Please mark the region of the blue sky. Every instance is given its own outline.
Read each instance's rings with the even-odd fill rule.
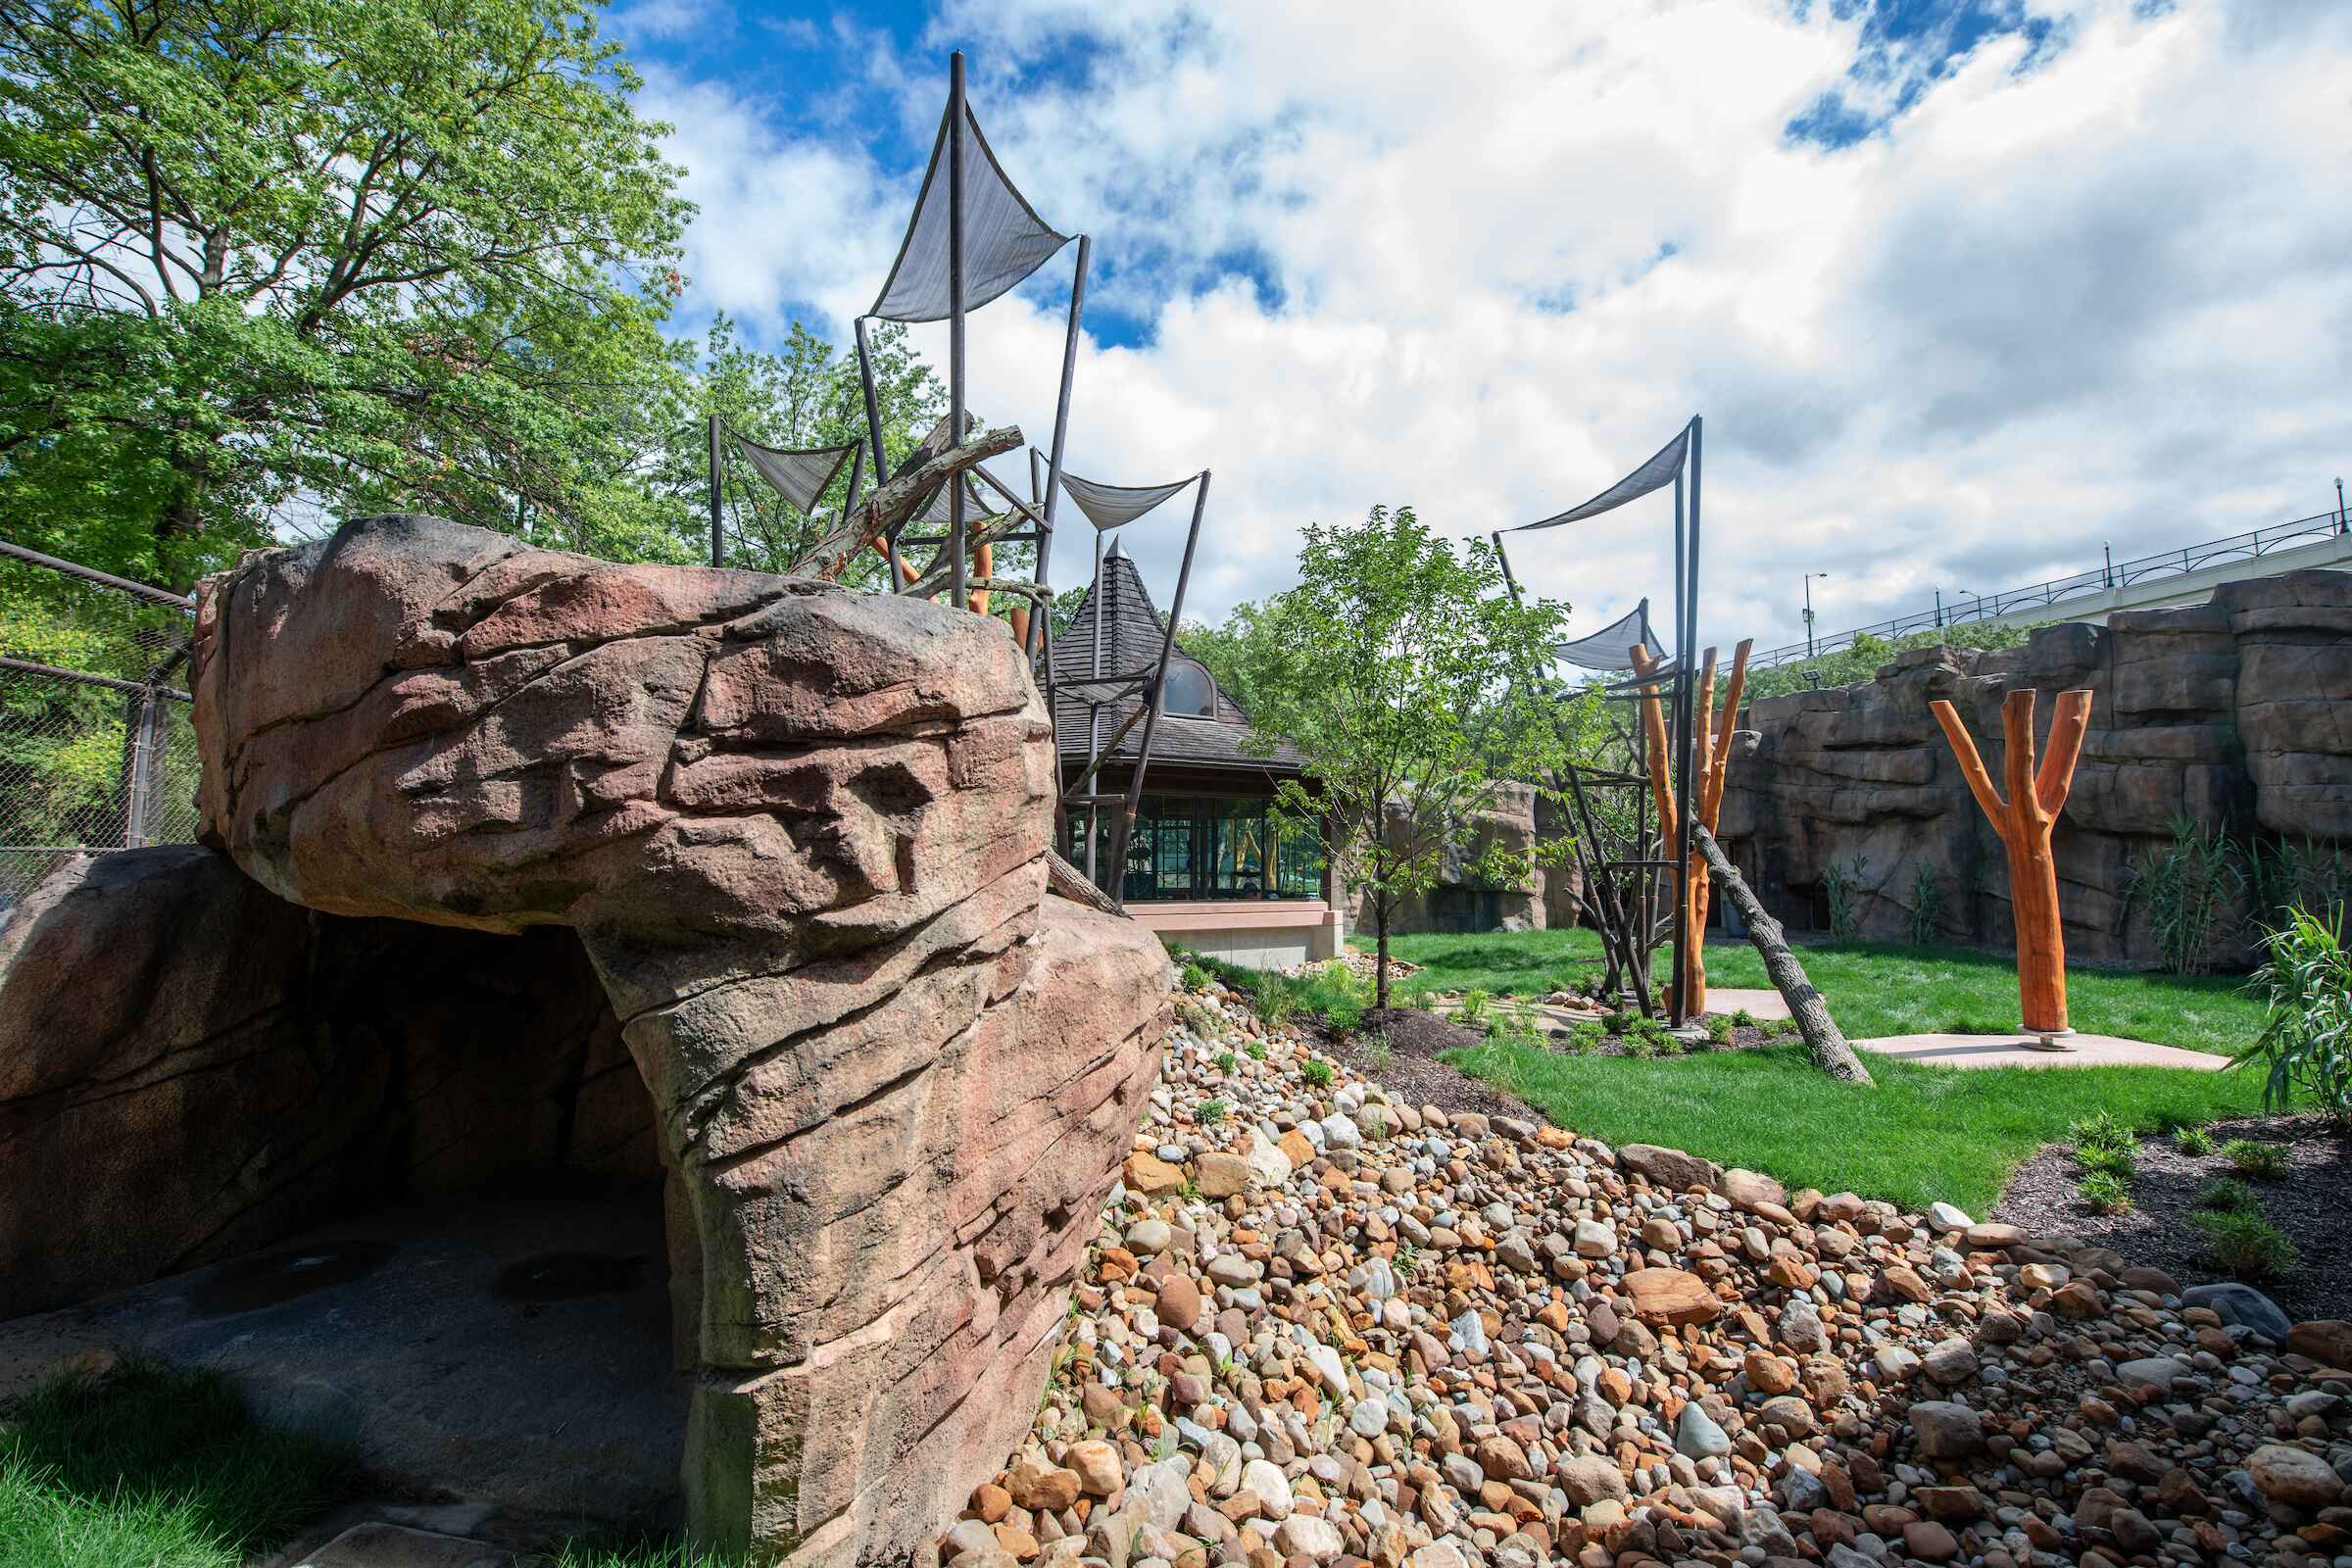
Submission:
[[[1710,420],[1711,629],[1790,638],[1802,571],[1828,569],[1826,623],[1876,619],[1958,587],[1982,591],[2076,569],[2111,539],[2126,554],[2320,510],[2352,429],[2352,218],[2310,194],[2339,179],[2344,68],[2352,63],[2352,8],[2317,0],[1636,0],[1569,8],[1495,0],[1432,27],[1421,6],[1040,1],[822,8],[630,0],[612,14],[702,210],[690,235],[686,326],[722,308],[770,342],[797,317],[837,341],[888,270],[937,122],[949,48],[968,51],[974,106],[1009,172],[1051,222],[1097,237],[1070,462],[1089,476],[1129,484],[1216,468],[1204,612],[1282,587],[1301,523],[1404,503],[1460,537],[1548,514],[1607,484],[1693,411]],[[973,320],[974,406],[1042,433],[1050,421],[1069,253]],[[1634,509],[1585,532],[1551,534],[1529,575],[1595,626],[1664,581],[1661,520]],[[1135,553],[1157,582],[1173,546],[1139,535]]]

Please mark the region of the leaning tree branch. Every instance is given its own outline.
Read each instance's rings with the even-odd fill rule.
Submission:
[[[1692,835],[1695,846],[1740,913],[1778,990],[1788,1004],[1816,1064],[1829,1074],[1846,1082],[1875,1087],[1875,1082],[1847,1043],[1787,942],[1784,928],[1767,912],[1706,826],[1693,823]]]
[[[1024,439],[1017,425],[981,431],[963,444],[905,467],[856,509],[787,569],[786,575],[836,580],[857,556],[909,520],[942,483],[956,480],[962,472],[985,459],[1019,447]]]

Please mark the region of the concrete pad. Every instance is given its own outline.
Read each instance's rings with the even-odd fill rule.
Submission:
[[[2173,1047],[2094,1034],[2076,1034],[2064,1038],[2069,1050],[2041,1050],[2036,1036],[1919,1034],[1850,1041],[1856,1049],[1928,1064],[1965,1068],[1997,1067],[2068,1067],[2136,1065],[2215,1071],[2229,1067],[2229,1057]]]
[[[1706,1012],[1729,1015],[1744,1008],[1753,1017],[1760,1020],[1786,1019],[1791,1016],[1789,1007],[1777,989],[1731,988],[1708,986]]]

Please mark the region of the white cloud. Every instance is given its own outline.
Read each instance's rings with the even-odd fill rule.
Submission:
[[[1692,411],[1707,415],[1705,618],[1710,636],[1795,637],[1799,572],[1837,573],[1815,597],[1830,627],[1917,608],[1936,585],[1988,591],[2118,557],[2321,510],[2352,425],[2352,217],[2338,196],[2352,8],[2241,0],[2143,17],[2126,0],[2069,7],[2056,47],[1997,36],[1935,74],[1894,62],[1848,96],[1883,106],[1907,85],[1918,97],[1879,134],[1835,152],[1786,138],[1787,122],[1839,86],[1864,44],[1860,23],[1766,0],[1448,8],[1266,4],[1080,7],[1067,0],[993,0],[947,13],[931,40],[972,51],[974,103],[1006,166],[1051,220],[1097,235],[1098,302],[1152,323],[1145,347],[1087,346],[1078,373],[1070,466],[1109,482],[1153,482],[1207,465],[1217,473],[1195,607],[1205,614],[1285,585],[1299,525],[1398,502],[1462,537],[1541,516],[1590,495],[1647,455]],[[695,299],[760,319],[783,302],[812,302],[841,329],[880,282],[912,196],[912,172],[778,133],[760,105],[719,86],[656,79],[654,109],[681,125],[672,154],[693,169]],[[1666,507],[1661,500],[1515,547],[1524,574],[1593,627],[1667,582]],[[1062,333],[1060,300],[1022,294],[971,320],[973,406],[1047,436]],[[863,42],[866,74],[926,141],[945,73]],[[1155,587],[1170,581],[1181,517],[1134,542]],[[1089,31],[1086,83],[1042,71]],[[1278,305],[1231,270],[1242,253],[1266,274]]]

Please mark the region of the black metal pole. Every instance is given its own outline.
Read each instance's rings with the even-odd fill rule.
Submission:
[[[1093,620],[1089,676],[1099,681],[1101,674],[1103,607],[1102,599],[1104,548],[1102,531],[1098,529],[1095,536],[1094,566],[1086,608]],[[1090,880],[1101,886],[1097,864],[1097,849],[1101,826],[1099,808],[1090,802],[1088,808],[1085,868]],[[1100,756],[1101,741],[1100,730],[1101,704],[1099,699],[1089,699],[1089,762]]]
[[[1204,468],[1200,475],[1196,504],[1164,632],[1162,647],[1152,680],[1144,689],[1145,720],[1123,808],[1113,827],[1112,874],[1118,879],[1117,890],[1110,896],[1123,910],[1125,856],[1139,805],[1162,701],[1164,681],[1184,605],[1210,480],[1210,472]]]
[[[1678,738],[1676,852],[1679,942],[1678,968],[1675,980],[1675,1023],[1685,1023],[1690,1004],[1683,961],[1691,944],[1703,942],[1703,931],[1690,929],[1689,861],[1695,841],[1692,828],[1694,747],[1695,730],[1702,717],[1694,711],[1696,671],[1690,655],[1697,647],[1696,615],[1699,586],[1701,420],[1695,415],[1689,427],[1690,501],[1688,518],[1689,561],[1685,596],[1686,657],[1680,678],[1684,722]]]
[[[1676,476],[1674,506],[1676,672],[1666,697],[1672,728],[1668,737],[1670,756],[1665,761],[1680,768],[1690,647],[1688,620],[1686,521],[1685,486],[1688,464],[1688,448],[1684,467]],[[1684,981],[1686,955],[1688,899],[1683,895],[1687,871],[1686,858],[1668,842],[1676,899],[1672,919],[1672,971],[1667,989],[1670,1026],[1679,1027],[1684,1021]]]
[[[714,413],[709,418],[710,531],[710,564],[714,568],[723,565],[723,546],[721,501],[722,461],[721,448],[721,422]]]
[[[957,50],[951,57],[949,245],[951,447],[960,446],[964,441],[965,379],[964,176],[966,113],[964,56]],[[952,603],[960,610],[968,604],[968,564],[965,555],[965,493],[959,478],[950,482],[950,549],[952,556]]]
[[[1048,586],[1048,571],[1073,382],[1075,359],[1080,342],[1084,299],[1091,256],[1091,236],[1079,235],[1068,315],[1054,426],[1048,463],[1048,479],[1044,497],[1044,534],[1037,547],[1036,579],[1040,586]],[[1034,654],[1037,635],[1033,619],[1030,652]]]
[[[874,487],[878,491],[887,480],[888,471],[866,318],[858,317],[853,322],[872,462]],[[895,532],[885,541],[888,564],[888,591],[893,594],[901,593],[904,583]]]

